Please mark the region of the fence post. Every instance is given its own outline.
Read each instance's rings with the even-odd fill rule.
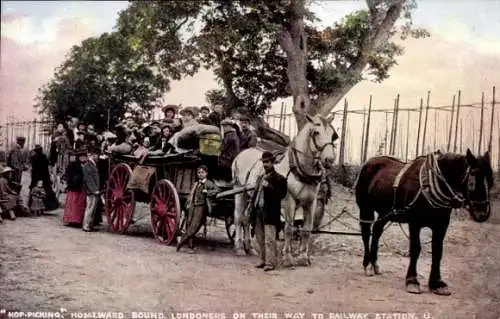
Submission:
[[[415,156],[416,158],[419,154],[420,138],[421,127],[423,108],[423,98],[420,98],[420,104],[419,115],[418,128],[416,146],[416,151]]]
[[[366,127],[366,134],[364,142],[364,150],[362,163],[364,163],[367,159],[367,154],[369,142],[371,117],[372,105],[372,95],[370,95],[369,102],[368,111],[368,115]]]
[[[284,102],[282,102],[281,105],[280,115],[279,124],[279,131],[282,132],[283,117],[284,113]]]
[[[453,152],[456,153],[457,151],[457,140],[458,126],[460,113],[461,95],[461,90],[458,91],[457,104],[456,116],[455,125],[455,132],[454,145]]]
[[[398,126],[399,106],[399,102],[400,96],[398,93],[395,101],[394,116],[394,125],[393,132],[392,149],[391,155],[395,155],[396,151],[396,144],[398,133],[397,135]]]
[[[366,106],[364,106],[363,109],[363,123],[361,140],[360,157],[360,163],[363,163],[364,147],[365,143],[364,142],[365,135],[366,117]]]
[[[451,147],[451,144],[453,124],[455,101],[455,95],[453,95],[452,105],[451,114],[451,118],[450,123],[448,140],[447,147],[447,152],[449,152]]]
[[[36,131],[37,133],[37,122],[36,117],[33,122],[33,138],[34,144],[37,144],[37,140],[36,139],[37,135]],[[43,149],[46,151],[48,151],[45,148]]]
[[[396,104],[396,98],[394,101],[394,107],[392,115],[391,130],[390,142],[389,147],[389,155],[393,155],[393,145],[395,133],[395,121],[397,109]]]
[[[346,98],[344,101],[343,120],[342,126],[340,146],[339,157],[339,166],[342,167],[344,163],[345,142],[345,138],[347,126],[348,115],[347,111],[348,107],[348,103]]]
[[[491,111],[490,130],[488,147],[488,151],[490,154],[491,157],[492,147],[492,141],[493,133],[494,119],[495,101],[495,96],[496,94],[495,90],[496,90],[495,86],[493,86],[492,93],[492,104]]]
[[[407,123],[406,138],[405,155],[405,159],[406,163],[408,161],[409,149],[409,143],[410,125],[410,111],[408,108],[407,113]]]
[[[482,92],[481,107],[480,124],[480,128],[478,146],[478,156],[481,152],[482,148],[482,139],[483,131],[484,113],[484,107],[485,97],[484,92]]]
[[[430,97],[431,91],[428,91],[427,97],[427,101],[425,115],[424,127],[423,131],[423,135],[421,151],[425,152],[425,147],[427,126],[428,118],[428,113],[430,105]]]

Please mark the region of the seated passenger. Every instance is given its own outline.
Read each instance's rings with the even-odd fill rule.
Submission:
[[[210,125],[213,125],[219,128],[221,124],[222,119],[225,117],[223,105],[219,103],[217,103],[213,105],[213,110],[208,116],[208,120],[210,121]]]
[[[255,132],[251,130],[250,125],[250,119],[249,117],[245,115],[241,115],[239,118],[241,127],[240,136],[240,151],[242,151],[249,148],[254,147],[257,145],[257,136]]]
[[[149,152],[150,142],[149,138],[148,137],[144,137],[138,148],[135,150],[133,154],[135,158],[140,159],[141,159],[147,156]]]
[[[165,118],[163,120],[164,123],[169,124],[173,124],[174,122],[175,115],[176,115],[178,111],[178,107],[179,106],[170,104],[171,105],[166,105],[166,106],[162,108]]]
[[[125,155],[126,154],[130,154],[132,150],[132,148],[131,144],[127,142],[127,138],[128,136],[123,126],[117,126],[116,129],[116,139],[115,143],[108,148],[108,152],[113,153]]]
[[[210,125],[211,123],[210,119],[208,117],[210,110],[207,106],[202,106],[200,109],[200,115],[198,119],[198,122],[201,124]]]
[[[164,125],[162,128],[162,132],[161,139],[159,145],[156,149],[149,152],[150,155],[164,155],[169,154],[174,152],[174,148],[173,147],[169,142],[173,134],[172,135],[172,130],[170,125]]]
[[[198,124],[198,122],[196,119],[198,116],[199,112],[198,108],[194,107],[187,107],[180,111],[180,115],[182,116],[182,120],[183,128],[189,127]]]
[[[161,132],[160,123],[156,121],[150,124],[144,131],[149,138],[150,142],[150,150],[153,151],[158,149],[161,145]]]

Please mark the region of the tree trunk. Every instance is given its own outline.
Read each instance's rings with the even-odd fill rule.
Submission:
[[[308,88],[308,82],[306,78],[307,56],[307,36],[304,29],[305,0],[291,0],[289,11],[289,21],[283,25],[280,37],[280,45],[287,57],[287,73],[293,100],[293,109],[299,130],[305,125],[306,121],[305,115],[309,113],[310,107],[310,102]]]

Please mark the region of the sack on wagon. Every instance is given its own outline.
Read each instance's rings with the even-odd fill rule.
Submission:
[[[192,126],[185,128],[178,132],[177,141],[177,147],[184,149],[194,150],[199,149],[201,144],[204,151],[211,153],[206,155],[218,155],[218,148],[220,148],[220,133],[218,128],[214,126],[210,125],[201,124],[197,124]]]

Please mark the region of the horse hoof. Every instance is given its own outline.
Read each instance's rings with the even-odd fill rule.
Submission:
[[[295,264],[293,258],[289,255],[285,255],[283,259],[282,266],[285,268],[290,268],[295,266]]]
[[[366,276],[370,277],[374,275],[374,273],[373,269],[371,265],[370,265],[366,267],[364,267],[364,271],[365,275]]]
[[[373,270],[375,275],[381,275],[381,273],[380,269],[378,265],[374,265],[376,266],[373,266]]]
[[[311,263],[309,257],[305,256],[299,256],[296,263],[298,267],[299,266],[303,266],[306,267],[310,265],[311,265]]]
[[[257,256],[259,255],[257,251],[256,250],[252,248],[248,253],[248,255],[253,256]]]
[[[431,292],[437,295],[443,296],[447,296],[451,295],[451,292],[450,292],[448,287],[439,287],[441,288],[431,289],[430,290]]]
[[[417,294],[421,294],[422,292],[420,288],[420,284],[410,283],[406,285],[406,290],[408,293]]]
[[[246,250],[239,248],[241,249],[237,249],[235,250],[236,256],[245,256],[247,255],[245,251]]]

